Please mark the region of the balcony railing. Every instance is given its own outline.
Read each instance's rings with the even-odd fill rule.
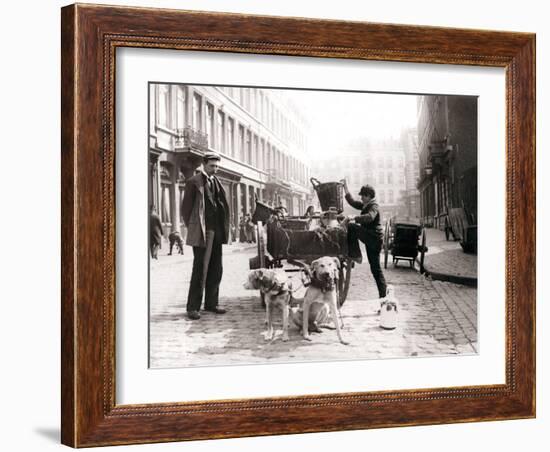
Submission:
[[[268,182],[277,183],[283,182],[283,178],[282,178],[279,170],[274,168],[269,168],[268,170],[267,168]]]
[[[197,149],[204,151],[208,150],[208,136],[207,134],[195,129],[190,126],[184,127],[186,128],[176,130],[175,145],[176,149],[192,148]]]
[[[277,169],[273,168],[270,168],[266,170],[268,176],[267,181],[269,183],[277,184],[285,186],[290,186],[289,182],[286,179],[283,175],[282,172]]]

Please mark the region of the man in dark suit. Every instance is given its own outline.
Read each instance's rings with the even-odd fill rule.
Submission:
[[[371,272],[375,280],[380,298],[386,297],[386,282],[380,264],[380,254],[383,241],[383,231],[380,219],[379,207],[375,197],[375,191],[373,187],[369,185],[365,185],[361,187],[359,194],[361,201],[355,200],[350,193],[345,179],[344,182],[345,198],[350,205],[355,208],[361,210],[361,215],[351,217],[356,223],[348,223],[348,249],[349,255],[355,262],[362,263],[362,257],[359,240],[366,245],[366,250]]]
[[[182,217],[187,229],[186,243],[193,247],[193,266],[187,302],[187,314],[189,319],[194,320],[200,319],[199,311],[204,293],[204,310],[223,315],[226,311],[218,306],[219,288],[223,273],[222,258],[222,244],[227,243],[229,234],[229,208],[224,188],[216,176],[219,168],[220,155],[208,152],[203,156],[203,168],[200,173],[188,179],[185,188],[184,198],[182,202]]]
[[[160,218],[156,212],[154,207],[152,204],[150,207],[150,218],[149,231],[150,239],[149,241],[150,251],[152,259],[158,259],[158,250],[161,246],[161,240],[163,236],[162,223]]]

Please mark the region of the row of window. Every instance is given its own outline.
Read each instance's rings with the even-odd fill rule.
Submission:
[[[401,171],[398,176],[397,172],[394,178],[394,173],[390,172],[380,172],[376,181],[379,184],[404,184],[406,176],[405,175],[405,171]],[[369,183],[374,183],[374,176],[372,172],[366,172],[364,173],[354,173],[350,175],[345,176],[350,184],[358,185],[372,181]],[[399,175],[400,179],[396,179]]]
[[[266,91],[257,88],[221,87],[220,89],[254,117],[262,123],[285,141],[292,141],[302,148],[305,147],[305,137],[301,131],[278,107],[269,97]]]
[[[176,115],[174,123],[170,123],[170,85],[158,85],[158,124],[167,128],[183,129],[188,123],[196,130],[206,132],[208,147],[230,156],[250,165],[265,171],[276,171],[278,176],[285,179],[295,181],[305,185],[309,176],[309,169],[302,163],[296,159],[285,154],[266,139],[256,134],[223,111],[216,109],[211,102],[204,100],[200,92],[192,92],[191,121],[187,121],[186,114],[186,106],[187,92],[184,86],[176,86]],[[203,105],[206,109],[203,121]]]
[[[382,204],[393,204],[394,202],[394,195],[393,190],[390,190],[386,193],[384,190],[380,190],[377,194],[378,201]],[[386,196],[387,193],[387,197]]]
[[[403,156],[396,156],[389,155],[385,156],[381,156],[376,159],[368,158],[359,159],[354,157],[348,157],[340,158],[337,162],[331,161],[324,162],[324,166],[327,168],[336,166],[336,167],[344,169],[361,167],[362,168],[374,168],[375,164],[379,168],[403,168],[405,165],[405,160]]]
[[[390,189],[388,191],[376,189],[376,197],[379,203],[382,204],[392,204],[397,201],[394,196],[394,191]]]
[[[400,181],[395,180],[394,178],[394,174],[390,172],[386,173],[380,172],[378,176],[378,183],[381,184],[389,184],[400,183],[404,184],[405,182],[405,172],[401,170],[400,175]]]

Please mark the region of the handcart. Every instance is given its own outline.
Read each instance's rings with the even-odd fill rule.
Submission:
[[[383,241],[384,259],[384,268],[387,268],[389,254],[391,253],[394,266],[401,260],[408,261],[411,268],[414,268],[416,258],[420,255],[420,269],[423,273],[425,252],[426,253],[428,249],[426,245],[426,235],[425,230],[419,219],[410,217],[393,217],[386,223]]]

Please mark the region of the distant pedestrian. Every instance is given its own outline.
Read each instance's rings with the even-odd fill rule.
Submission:
[[[193,263],[191,279],[186,306],[188,318],[192,320],[200,319],[199,312],[204,294],[204,304],[205,310],[220,314],[225,314],[226,310],[218,306],[219,298],[219,288],[223,273],[222,250],[222,244],[227,243],[229,231],[229,208],[224,188],[216,176],[219,166],[220,158],[218,154],[209,152],[204,155],[202,171],[187,180],[181,212],[187,228],[187,244],[193,247]]]
[[[308,206],[305,213],[302,218],[308,220],[307,227],[309,231],[311,231],[316,230],[319,226],[319,220],[317,219],[313,219],[313,217],[315,213],[315,209],[313,205],[309,205],[311,206]]]
[[[346,200],[354,208],[361,210],[361,215],[349,217],[356,223],[349,223],[347,232],[348,242],[348,251],[351,258],[356,262],[361,263],[362,257],[359,240],[366,245],[366,250],[371,272],[375,280],[380,298],[386,297],[386,282],[380,264],[380,256],[383,240],[383,232],[380,219],[379,206],[375,198],[375,191],[373,187],[369,185],[365,185],[361,187],[359,194],[361,201],[355,200],[350,193],[347,185],[347,181],[343,179]]]
[[[253,222],[252,221],[251,216],[252,215],[248,214],[245,217],[246,229],[246,233],[248,241],[248,243],[254,243],[256,242],[255,235],[255,226]]]
[[[156,212],[155,207],[151,204],[150,209],[149,239],[150,251],[152,259],[158,259],[158,249],[161,248],[161,243],[163,235],[162,223],[160,218]]]
[[[242,243],[247,243],[248,241],[248,237],[245,218],[243,215],[240,219],[239,224],[239,242]]]
[[[313,205],[309,205],[311,206],[308,206],[302,218],[306,218],[304,219],[310,218],[314,215],[315,211],[315,209]]]
[[[230,228],[231,233],[230,236],[230,241],[231,245],[235,240],[236,242],[237,237],[236,228],[232,221]]]
[[[168,255],[172,255],[174,245],[176,246],[176,250],[179,254],[183,255],[184,253],[183,242],[181,235],[178,231],[173,231],[169,234],[168,238],[169,242],[169,251]]]
[[[285,218],[288,214],[288,209],[282,204],[278,205],[280,206],[274,208],[275,211],[277,216],[281,219]]]

